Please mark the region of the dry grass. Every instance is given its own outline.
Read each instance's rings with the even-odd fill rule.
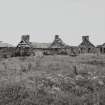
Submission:
[[[98,55],[100,56],[94,55],[82,55],[75,57],[65,56],[55,55],[53,56],[33,57],[20,57],[4,59],[0,61],[0,105],[104,105],[104,101],[105,95],[104,96],[105,90],[105,56],[103,55]]]

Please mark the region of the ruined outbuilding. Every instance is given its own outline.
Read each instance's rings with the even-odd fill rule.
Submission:
[[[97,52],[103,54],[105,54],[105,43],[101,44],[103,45],[98,45],[97,48]]]
[[[30,40],[30,36],[28,35],[22,35],[21,40],[18,44],[16,48],[15,55],[18,56],[28,56],[32,54],[32,50],[33,50]]]
[[[17,47],[22,48],[31,48],[32,46],[31,47],[30,36],[28,35],[22,35],[21,40],[17,46]]]
[[[5,57],[3,58],[11,57],[15,48],[14,46],[8,43],[3,43],[5,42],[0,41],[0,57]]]
[[[44,55],[42,54],[48,55],[52,55],[56,54],[61,55],[70,55],[72,56],[77,55],[83,53],[96,53],[96,48],[89,40],[89,36],[82,36],[82,41],[79,46],[70,46],[64,43],[64,41],[58,36],[60,35],[55,35],[54,40],[53,39],[52,43],[40,43],[30,42],[30,36],[28,35],[23,35],[21,38],[21,40],[17,46],[16,49],[16,53],[20,55],[20,56],[27,55],[31,55],[32,52],[35,55],[39,55],[40,52],[40,55]]]
[[[55,35],[54,40],[49,47],[49,48],[53,55],[54,54],[67,54],[67,50],[68,50],[70,46],[64,43],[63,40],[58,36],[60,35]]]
[[[78,47],[79,49],[79,53],[95,53],[96,49],[94,45],[90,42],[89,37],[90,36],[82,36],[82,41]]]
[[[66,48],[67,46],[59,36],[60,35],[55,35],[54,41],[52,42],[49,48],[55,48],[53,49],[60,48]]]

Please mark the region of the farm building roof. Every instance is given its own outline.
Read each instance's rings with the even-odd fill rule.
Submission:
[[[50,48],[48,47],[52,44],[50,43],[41,43],[35,42],[31,42],[32,47],[35,48]]]
[[[97,45],[97,47],[104,47],[105,49],[105,43],[101,44],[103,45]]]
[[[0,41],[0,46],[1,48],[6,47],[13,47],[13,45],[6,43]]]

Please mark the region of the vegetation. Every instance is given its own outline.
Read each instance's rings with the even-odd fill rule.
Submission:
[[[94,55],[82,55],[74,57],[67,56],[53,55],[54,56],[50,56],[22,57],[17,57],[2,59],[0,62],[0,105],[104,105],[105,101],[105,56],[103,55],[98,55],[100,56]]]

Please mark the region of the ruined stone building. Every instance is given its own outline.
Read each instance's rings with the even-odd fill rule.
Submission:
[[[103,54],[105,54],[105,43],[101,44],[103,45],[98,45],[97,48],[97,52]]]
[[[30,36],[28,35],[22,35],[21,40],[18,44],[16,48],[15,55],[20,56],[31,55],[32,51],[32,46],[30,40]]]
[[[60,54],[61,56],[61,54],[65,55],[63,54],[68,55],[73,55],[77,53],[78,51],[77,52],[77,47],[76,46],[72,46],[65,44],[61,38],[60,39],[59,35],[55,35],[54,41],[52,42],[49,48],[50,48],[52,53],[56,54]]]
[[[36,56],[39,55],[43,55],[45,51],[46,52],[47,51],[48,53],[49,49],[50,43],[41,43],[35,42],[31,42],[31,44],[33,48],[34,53]]]
[[[69,46],[64,43],[60,37],[59,39],[59,35],[55,35],[54,40],[52,43],[41,43],[31,42],[31,44],[33,48],[35,53],[40,53],[43,52],[41,53],[48,55],[59,54],[63,53],[61,54],[65,53],[66,55],[66,50],[67,50]]]
[[[55,35],[54,40],[52,43],[42,43],[30,42],[30,40],[29,35],[23,35],[21,38],[21,40],[17,46],[18,51],[20,51],[21,55],[24,51],[24,50],[28,51],[25,49],[32,49],[35,55],[39,54],[40,53],[46,54],[46,55],[61,54],[67,54],[68,50],[69,52],[70,46],[66,44],[65,44],[59,36],[60,35]]]
[[[58,36],[60,35],[55,35],[53,42],[50,44],[49,48],[52,54],[67,54],[67,50],[68,50],[70,46],[64,43],[63,40]]]
[[[0,57],[11,57],[12,55],[13,50],[14,52],[15,47],[12,45],[7,43],[1,42],[0,43]]]
[[[35,55],[42,54],[51,55],[56,54],[60,55],[58,54],[63,55],[61,54],[66,55],[72,55],[84,53],[96,53],[96,48],[91,42],[90,43],[89,36],[82,36],[82,41],[79,46],[72,46],[65,44],[61,38],[60,39],[59,35],[55,35],[54,40],[53,39],[52,43],[44,43],[30,42],[30,36],[28,35],[23,35],[21,38],[21,40],[17,46],[17,49],[19,49],[15,51],[20,52],[20,55],[25,55],[23,54],[27,52],[31,52]],[[102,48],[102,46],[100,47],[99,48],[101,52],[105,52],[105,43]]]
[[[95,53],[96,51],[96,47],[90,42],[89,37],[90,36],[82,36],[82,41],[78,47],[79,49],[78,48],[79,52],[80,53]]]
[[[72,56],[84,53],[96,53],[105,54],[105,43],[101,45],[99,45],[96,47],[90,42],[89,37],[90,36],[82,36],[82,41],[79,46],[71,46],[65,43],[64,42],[59,36],[60,35],[56,35],[55,34],[54,39],[51,43],[42,43],[34,42],[30,42],[30,36],[28,35],[22,35],[21,39],[17,46],[15,47],[12,46],[12,45],[5,43],[0,42],[0,55],[5,54],[4,52],[7,52],[7,55],[14,56],[14,55],[17,56],[25,56],[29,55],[27,56],[34,55],[44,55],[42,54],[49,55],[55,55],[53,54],[62,55],[74,55]],[[8,53],[9,51],[10,53],[10,54]]]
[[[0,41],[0,49],[6,48],[10,48],[14,47],[14,46],[8,43],[3,43],[5,42]]]
[[[32,46],[31,47],[30,36],[28,35],[22,35],[21,40],[17,46],[17,47],[22,48],[31,48]]]
[[[30,42],[30,36],[28,35],[23,35],[21,38],[21,40],[18,44],[16,48],[16,54],[22,56],[22,55],[26,55],[28,53],[29,56],[31,52],[32,54],[33,52],[33,55],[45,54],[48,55],[58,54],[62,55],[60,54],[67,55],[72,55],[77,53],[78,51],[78,47],[74,46],[70,46],[64,43],[63,40],[58,36],[60,35],[55,35],[54,40],[53,39],[52,43],[42,43]]]
[[[54,41],[51,43],[50,48],[54,49],[53,48],[55,49],[58,48],[63,48],[67,47],[67,46],[59,36],[60,35],[55,35]]]

